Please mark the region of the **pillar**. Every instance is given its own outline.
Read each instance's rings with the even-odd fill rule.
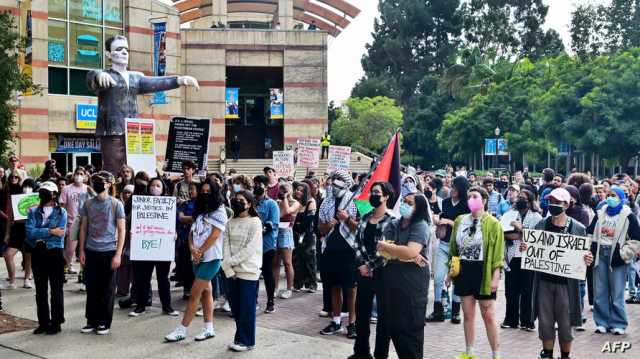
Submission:
[[[292,30],[295,23],[294,18],[294,13],[293,0],[278,0],[278,17],[280,24],[280,30]]]

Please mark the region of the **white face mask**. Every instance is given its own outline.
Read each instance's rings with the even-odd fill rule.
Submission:
[[[82,184],[84,180],[84,176],[82,175],[76,175],[74,178],[74,182],[77,184]]]
[[[33,189],[30,187],[24,187],[23,190],[23,194],[29,194],[33,193]]]
[[[154,196],[158,196],[162,195],[162,187],[158,186],[151,186],[150,189],[150,194]]]

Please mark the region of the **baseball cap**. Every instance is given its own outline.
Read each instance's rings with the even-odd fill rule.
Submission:
[[[546,196],[546,200],[547,199],[553,198],[559,201],[564,202],[568,204],[571,200],[571,196],[569,192],[566,189],[562,188],[557,188],[553,190]]]
[[[54,183],[50,181],[46,181],[42,183],[41,183],[39,187],[39,190],[42,189],[48,190],[50,192],[58,192],[58,188],[55,183]]]
[[[442,178],[446,177],[447,174],[445,170],[441,169],[440,169],[435,172],[435,175],[439,177],[444,177]]]
[[[508,186],[508,189],[512,189],[512,187],[515,191],[520,192],[521,189],[519,185],[515,184],[511,184],[513,185]]]

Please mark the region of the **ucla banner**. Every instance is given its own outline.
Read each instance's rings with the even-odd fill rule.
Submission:
[[[76,104],[76,129],[96,129],[96,126],[98,109],[97,105],[93,104]]]
[[[284,119],[284,107],[283,94],[283,90],[278,88],[270,88],[270,105],[271,119]]]
[[[25,40],[25,50],[24,54],[20,54],[18,62],[22,72],[24,74],[31,78],[33,73],[32,66],[33,48],[32,25],[32,17],[31,0],[24,0],[20,2],[20,21],[19,19],[20,34]],[[33,95],[33,88],[28,88],[22,95],[28,96]]]
[[[154,37],[153,58],[154,74],[157,76],[165,76],[166,72],[166,22],[158,22],[152,24],[153,26]],[[154,92],[151,104],[165,104],[167,103],[165,91]]]
[[[225,107],[225,118],[230,119],[238,119],[239,117],[238,109],[239,109],[238,99],[239,95],[239,88],[226,88],[225,97],[226,106]]]

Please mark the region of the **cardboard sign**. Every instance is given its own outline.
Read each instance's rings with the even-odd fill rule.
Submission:
[[[173,173],[182,173],[182,162],[186,160],[193,161],[196,165],[198,172],[206,171],[209,147],[210,123],[210,119],[198,119],[179,117],[174,117],[171,121],[169,127],[169,131],[165,157],[167,162],[166,171]]]
[[[298,139],[297,143],[297,147],[298,165],[305,168],[318,168],[319,166],[320,156],[321,152],[320,141],[319,139]]]
[[[28,213],[30,209],[38,206],[40,202],[39,195],[37,192],[29,194],[19,194],[11,196],[13,215],[14,220],[23,220],[27,219]]]
[[[143,196],[133,195],[132,200],[131,241],[131,260],[148,261],[173,261],[175,254],[176,218],[176,198],[168,196]]]
[[[294,151],[273,151],[273,168],[275,169],[277,177],[285,177],[294,176],[295,169],[294,160]]]
[[[140,171],[144,171],[152,177],[156,174],[155,132],[155,124],[153,119],[137,119],[127,118],[125,127],[126,153],[127,164],[133,167],[136,172]]]
[[[521,268],[556,275],[563,277],[581,280],[585,280],[587,267],[584,261],[584,255],[590,250],[591,239],[588,237],[577,236],[570,234],[560,233],[538,230],[531,230],[525,229],[523,232],[523,240],[527,245],[526,251],[522,253],[522,257]]]
[[[350,167],[351,151],[351,147],[345,146],[338,146],[330,145],[328,153],[328,161],[327,172],[331,172],[339,170],[349,171]]]

